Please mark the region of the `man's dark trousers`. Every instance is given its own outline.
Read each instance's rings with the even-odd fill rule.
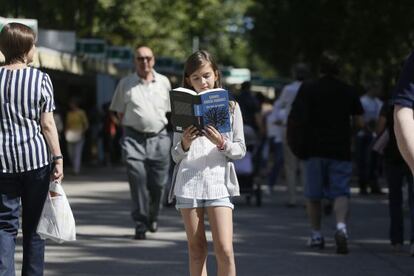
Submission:
[[[132,203],[132,218],[137,223],[137,227],[143,232],[147,230],[150,223],[158,220],[158,216],[161,204],[161,200],[164,187],[168,179],[170,163],[170,155],[171,141],[170,137],[165,129],[155,135],[143,134],[126,127],[122,144],[127,167],[127,172],[130,188]]]

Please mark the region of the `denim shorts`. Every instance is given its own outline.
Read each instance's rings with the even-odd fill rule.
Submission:
[[[342,196],[350,197],[350,181],[352,174],[352,164],[350,161],[346,161],[324,158],[310,158],[305,162],[306,174],[305,188],[304,190],[306,198],[313,199],[319,199],[326,198],[333,199]]]
[[[231,201],[230,197],[226,197],[217,199],[208,200],[204,199],[186,198],[180,197],[176,197],[176,206],[175,206],[177,210],[184,208],[197,208],[218,207],[228,207],[232,209],[234,209],[234,205]]]

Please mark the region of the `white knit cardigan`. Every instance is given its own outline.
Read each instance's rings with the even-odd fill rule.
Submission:
[[[232,160],[240,159],[243,158],[246,153],[246,149],[243,128],[243,122],[240,108],[238,104],[235,104],[230,108],[232,131],[227,133],[222,134],[226,142],[225,142],[224,149],[219,152],[224,155],[226,159],[224,184],[230,196],[236,196],[240,195],[240,191],[235,169]],[[176,163],[172,179],[172,184],[169,193],[169,201],[171,202],[175,195],[174,193],[178,171],[180,170],[181,161],[186,158],[190,150],[186,152],[183,149],[181,143],[182,133],[174,132],[173,145],[171,150],[171,154],[174,161]]]

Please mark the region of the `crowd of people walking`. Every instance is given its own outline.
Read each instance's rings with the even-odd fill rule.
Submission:
[[[154,70],[156,58],[151,48],[146,45],[138,45],[134,53],[135,71],[119,81],[111,102],[102,106],[105,113],[102,127],[105,165],[111,164],[117,147],[122,150],[123,163],[126,167],[131,199],[131,215],[137,240],[146,239],[146,233],[158,231],[158,219],[166,186],[170,187],[170,198],[181,215],[187,236],[190,275],[206,275],[207,247],[205,216],[207,216],[212,233],[218,275],[236,275],[233,247],[233,196],[239,196],[245,185],[264,184],[260,190],[272,193],[276,186],[285,185],[288,200],[285,204],[289,209],[305,204],[310,224],[308,247],[318,250],[324,249],[326,230],[321,228],[323,201],[330,203],[337,223],[333,234],[338,254],[349,254],[349,208],[352,180],[355,175],[360,196],[385,194],[379,178],[383,175],[388,189],[390,224],[389,231],[390,243],[395,251],[401,251],[404,244],[404,190],[408,193],[408,205],[411,230],[409,237],[410,253],[414,257],[414,190],[413,186],[414,156],[413,84],[414,58],[412,54],[406,61],[391,100],[386,98],[380,82],[375,78],[368,80],[362,94],[341,78],[341,61],[334,52],[323,52],[320,62],[320,75],[311,78],[309,67],[301,62],[292,67],[293,81],[275,92],[275,99],[271,100],[258,93],[254,93],[250,82],[243,83],[239,93],[231,93],[229,104],[230,132],[221,133],[210,124],[201,129],[191,125],[181,133],[170,133],[168,115],[171,110],[169,95],[171,85],[168,78]],[[22,24],[9,23],[0,32],[0,49],[5,57],[5,63],[0,69],[0,195],[0,275],[14,275],[14,250],[18,226],[20,202],[23,207],[23,275],[43,275],[44,243],[36,233],[36,228],[48,189],[50,180],[61,181],[63,177],[63,158],[58,139],[64,141],[74,175],[81,173],[84,144],[90,125],[87,113],[82,108],[79,99],[71,99],[64,119],[54,116],[55,105],[52,81],[48,74],[28,66],[33,57],[35,36],[31,29]],[[210,89],[223,87],[217,63],[209,52],[200,50],[189,56],[184,65],[182,85],[199,93]]]

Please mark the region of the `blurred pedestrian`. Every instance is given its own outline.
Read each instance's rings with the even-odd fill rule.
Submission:
[[[243,131],[243,122],[239,106],[231,100],[229,105],[232,128],[231,132],[221,134],[212,126],[206,126],[201,132],[194,126],[190,126],[182,133],[174,133],[172,156],[176,164],[174,184],[172,192],[176,197],[176,208],[181,211],[186,231],[189,251],[190,275],[207,275],[206,263],[208,254],[205,230],[204,217],[207,213],[213,237],[214,248],[218,269],[217,275],[235,276],[236,272],[233,249],[233,210],[234,206],[231,201],[231,197],[239,195],[239,187],[234,166],[230,160],[241,159],[246,153]],[[197,51],[188,58],[184,66],[183,86],[199,92],[210,89],[221,87],[221,80],[218,67],[209,53],[205,51]]]
[[[411,171],[411,174],[414,174],[414,113],[413,109],[414,103],[414,52],[412,52],[405,63],[395,90],[393,101],[394,105],[394,129],[399,149],[404,159],[408,165]],[[414,257],[414,236],[411,236],[410,254]],[[410,218],[414,217],[413,208],[410,207]],[[414,228],[413,224],[411,229]],[[411,200],[411,206],[413,204]]]
[[[86,142],[87,146],[87,152],[88,160],[89,164],[93,164],[95,165],[99,164],[102,160],[103,152],[101,152],[103,141],[103,139],[101,131],[103,127],[104,119],[104,115],[101,109],[95,105],[91,105],[93,106],[88,109],[87,118],[89,127],[87,128],[88,134],[88,138]]]
[[[370,194],[383,194],[379,186],[377,178],[378,164],[378,157],[376,152],[372,150],[372,145],[376,137],[376,128],[383,102],[378,97],[381,87],[379,81],[375,80],[370,80],[367,84],[367,92],[360,99],[364,112],[363,116],[365,128],[357,132],[356,141],[356,153],[359,189],[359,193],[363,195],[367,195],[367,187],[370,187]]]
[[[4,26],[0,34],[0,50],[5,58],[5,65],[0,68],[0,101],[1,105],[0,120],[0,246],[0,275],[15,275],[14,258],[16,239],[19,227],[20,202],[22,206],[23,255],[22,275],[43,275],[45,242],[36,232],[37,226],[49,188],[49,180],[60,181],[63,177],[63,160],[59,144],[58,134],[53,117],[54,103],[52,82],[47,74],[27,65],[32,62],[35,49],[35,34],[31,28],[19,23],[9,23]],[[52,173],[51,166],[52,162],[54,164]]]
[[[289,117],[289,127],[293,126],[290,121],[300,122],[302,136],[295,139],[302,139],[305,145],[306,167],[305,197],[307,198],[307,209],[311,225],[311,235],[307,244],[312,248],[324,248],[324,238],[321,231],[321,225],[322,209],[321,200],[329,195],[334,201],[334,210],[337,224],[335,233],[336,249],[338,254],[348,254],[348,239],[347,222],[350,191],[350,182],[352,174],[351,151],[351,123],[353,118],[354,125],[361,127],[363,126],[362,114],[363,110],[359,98],[354,89],[337,78],[340,70],[338,56],[330,52],[324,52],[321,61],[321,70],[322,76],[317,80],[303,83],[293,104]]]
[[[293,67],[293,73],[295,80],[283,87],[281,94],[274,108],[280,111],[277,113],[281,114],[277,123],[282,127],[282,136],[284,141],[286,138],[286,130],[287,120],[292,107],[292,105],[303,82],[308,77],[308,69],[306,64],[298,63]],[[288,200],[286,204],[287,207],[296,207],[297,201],[297,186],[304,186],[304,182],[305,172],[304,165],[298,157],[294,155],[287,142],[283,143],[284,166],[286,177],[286,183],[288,195]]]
[[[283,168],[284,161],[283,152],[283,136],[282,119],[286,118],[285,109],[279,108],[279,95],[277,95],[271,112],[266,118],[266,126],[269,148],[269,155],[272,159],[270,163],[271,167],[268,176],[268,183],[269,189],[272,193],[273,188],[276,183]]]
[[[104,162],[106,166],[111,166],[113,161],[116,159],[116,139],[118,135],[118,127],[120,123],[117,116],[113,112],[109,110],[110,103],[105,103],[103,106],[104,117],[103,128],[102,130],[103,134],[104,156]]]
[[[89,123],[85,112],[79,105],[79,100],[75,98],[72,98],[69,103],[69,110],[66,116],[65,133],[65,138],[67,146],[67,150],[72,166],[74,174],[78,174],[80,173],[82,157],[84,142],[85,144],[85,134],[89,127]]]
[[[244,120],[244,124],[251,126],[255,131],[258,131],[258,134],[262,136],[264,135],[263,123],[261,115],[261,107],[259,102],[257,98],[252,94],[251,87],[251,81],[246,81],[241,84],[240,94],[235,98],[240,107]]]
[[[262,93],[258,91],[255,95],[260,107],[260,117],[261,121],[260,124],[262,129],[260,133],[261,135],[258,147],[257,149],[258,151],[255,157],[254,156],[255,174],[262,179],[267,178],[268,168],[269,151],[268,134],[267,123],[266,123],[268,115],[272,113],[273,104],[272,100],[267,97]]]
[[[254,95],[251,89],[251,81],[244,81],[241,85],[240,93],[236,99],[236,100],[240,107],[243,118],[243,124],[249,126],[255,130],[257,134],[257,142],[252,153],[253,165],[253,179],[258,176],[260,176],[261,169],[263,168],[263,161],[262,155],[264,143],[266,138],[264,121],[262,114],[262,102],[258,101],[261,96]]]
[[[162,192],[167,180],[170,163],[170,154],[171,140],[166,130],[167,122],[166,113],[170,111],[169,93],[171,86],[168,78],[154,71],[155,57],[151,49],[146,46],[137,46],[135,50],[135,66],[136,72],[122,79],[117,86],[109,109],[116,112],[124,128],[124,135],[122,146],[126,163],[132,201],[132,218],[135,222],[135,239],[146,239],[146,231],[156,232],[158,228],[158,217],[161,204]]]

